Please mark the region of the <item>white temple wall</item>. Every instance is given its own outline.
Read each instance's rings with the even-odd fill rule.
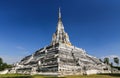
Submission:
[[[8,72],[7,68],[6,70],[0,71],[0,74],[7,74]]]
[[[87,75],[94,74],[98,74],[99,72],[100,71],[94,69],[92,70],[87,70],[86,73]]]

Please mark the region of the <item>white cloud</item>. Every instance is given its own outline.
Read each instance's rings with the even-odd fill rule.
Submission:
[[[21,46],[18,46],[14,47],[14,55],[12,51],[10,55],[10,50],[8,54],[7,52],[5,53],[0,53],[0,57],[2,58],[4,62],[11,64],[18,62],[23,58],[26,56],[31,54],[30,51],[29,51],[25,48]]]
[[[12,64],[20,61],[23,57],[24,56],[14,56],[4,55],[0,55],[0,56],[3,60],[3,62],[5,62],[9,64]]]
[[[25,48],[21,46],[17,46],[16,48],[18,52],[22,52],[20,53],[24,55],[29,55],[30,53],[30,51],[29,51]]]
[[[27,50],[25,48],[21,46],[17,46],[16,48],[20,50]]]

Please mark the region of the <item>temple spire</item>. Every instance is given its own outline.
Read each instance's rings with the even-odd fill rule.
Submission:
[[[63,29],[64,31],[64,27],[62,21],[61,13],[61,9],[59,8],[58,20],[57,29],[58,30],[59,30]]]
[[[59,7],[58,21],[56,32],[53,34],[52,41],[52,45],[55,45],[57,43],[62,43],[66,44],[71,45],[68,34],[65,32],[64,27],[62,21],[61,15],[61,11]]]
[[[61,18],[61,9],[59,7],[59,18]]]

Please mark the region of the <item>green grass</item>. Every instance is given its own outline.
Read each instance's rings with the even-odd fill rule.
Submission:
[[[73,75],[71,76],[59,77],[60,78],[120,78],[120,74],[102,74],[100,75],[90,75],[82,76],[78,75],[78,76]],[[58,77],[48,76],[34,75],[33,76],[29,75],[28,75],[14,74],[8,74],[4,75],[0,75],[0,78],[56,78]]]
[[[16,74],[6,74],[4,75],[0,75],[0,78],[32,78],[32,76],[28,75]]]
[[[111,75],[107,74],[105,75],[92,75],[80,76],[68,76],[65,78],[120,78],[120,74],[118,75]]]

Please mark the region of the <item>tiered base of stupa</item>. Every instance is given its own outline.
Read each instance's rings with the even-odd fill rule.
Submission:
[[[94,57],[87,54],[84,49],[78,48],[72,45],[69,39],[69,37],[67,33],[65,32],[64,27],[62,21],[60,7],[59,9],[59,14],[57,27],[56,31],[53,35],[51,45],[50,45],[39,50],[35,52],[35,53],[24,58],[12,68],[13,69],[9,72],[12,73],[31,74],[35,74],[50,75],[62,76],[69,75],[78,75],[91,74],[106,73],[110,73],[110,67],[101,62],[100,60]]]
[[[110,73],[110,67],[107,65],[103,63],[98,59],[87,54],[83,49],[72,46],[71,46],[63,43],[59,43],[57,44],[45,47],[37,51],[33,54],[22,59],[20,63],[17,63],[15,67],[11,70],[11,73],[15,73],[28,74],[34,74],[51,75],[61,76],[70,75],[76,75],[93,74],[106,73]]]

